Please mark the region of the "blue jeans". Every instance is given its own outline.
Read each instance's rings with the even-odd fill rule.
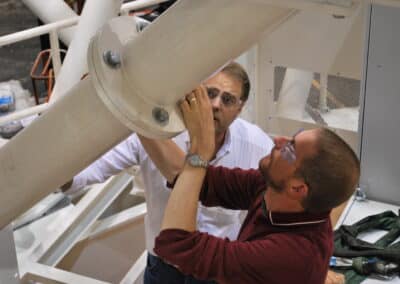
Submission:
[[[159,257],[148,254],[147,260],[147,264],[145,269],[144,278],[144,284],[218,284],[213,281],[208,281],[198,280],[189,275],[187,276],[183,274],[176,268],[162,261]]]

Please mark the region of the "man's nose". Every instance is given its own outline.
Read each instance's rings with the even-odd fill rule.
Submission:
[[[287,139],[286,138],[281,136],[278,136],[274,138],[274,143],[277,149],[279,149],[284,146],[287,142]]]
[[[222,104],[220,96],[216,96],[215,98],[209,99],[211,100],[211,104],[214,109],[220,109],[221,107],[221,102]]]

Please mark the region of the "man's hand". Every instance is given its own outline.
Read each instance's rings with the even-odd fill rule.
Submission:
[[[214,155],[215,147],[215,132],[212,109],[211,104],[207,95],[207,92],[204,86],[200,86],[186,96],[185,98],[180,104],[186,126],[189,132],[191,143],[190,153],[195,153],[204,159],[211,160]]]
[[[329,269],[325,280],[325,284],[345,284],[345,278],[343,274],[337,273]]]

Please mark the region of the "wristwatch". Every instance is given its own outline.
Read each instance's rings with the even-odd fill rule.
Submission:
[[[204,160],[197,154],[188,154],[186,157],[186,159],[189,164],[190,165],[194,167],[198,167],[207,168],[209,164],[209,162],[205,160]]]

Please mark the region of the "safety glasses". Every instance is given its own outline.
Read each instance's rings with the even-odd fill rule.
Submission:
[[[227,92],[223,92],[221,91],[217,88],[211,87],[207,87],[207,93],[210,100],[212,100],[220,96],[221,101],[224,106],[229,107],[236,105],[239,101],[240,102],[242,101],[233,95]]]
[[[282,146],[280,150],[281,154],[281,157],[285,160],[290,164],[292,164],[296,161],[295,144],[295,138],[299,133],[303,131],[303,129],[299,129],[292,137],[292,139],[288,141]]]

